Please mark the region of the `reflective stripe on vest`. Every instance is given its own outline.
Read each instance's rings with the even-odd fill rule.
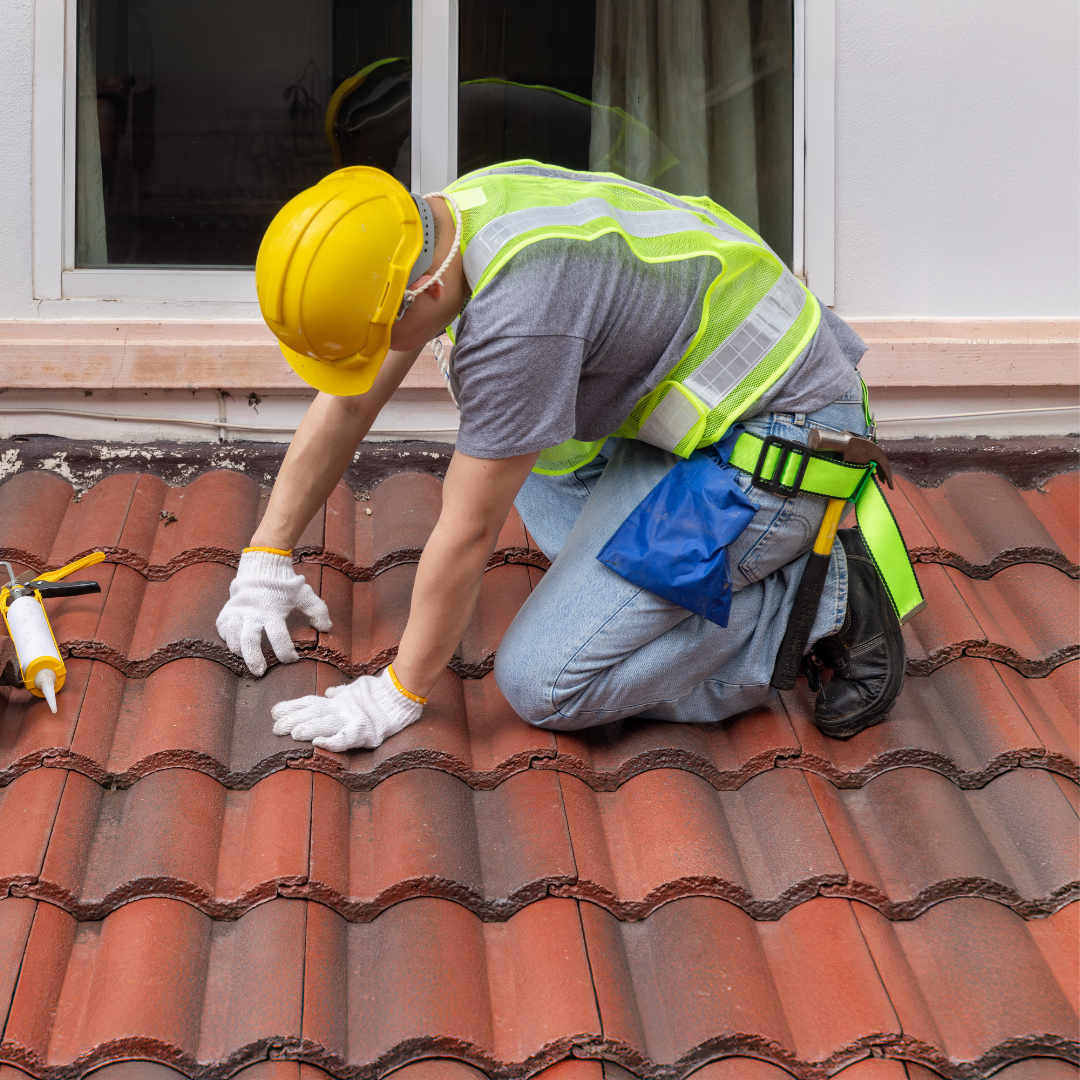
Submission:
[[[497,166],[475,171],[451,186],[452,191],[457,184],[468,186],[486,176],[528,176],[591,183],[608,183],[632,189],[667,203],[671,206],[707,217],[718,228],[733,228],[723,219],[718,217],[706,208],[686,201],[661,189],[653,188],[613,174],[579,172],[550,166],[517,164]],[[758,242],[753,236],[739,232],[738,239],[748,242]]]
[[[786,271],[743,323],[683,381],[682,387],[693,392],[708,410],[717,407],[742,378],[779,343],[803,310],[807,295],[792,274]],[[672,452],[699,421],[699,412],[685,393],[669,392],[660,400],[638,432],[636,438]]]
[[[729,242],[754,243],[752,239],[725,223],[721,225],[706,225],[689,208],[651,211],[628,211],[613,206],[604,199],[598,197],[585,199],[567,206],[547,206],[523,209],[497,218],[483,227],[471,240],[463,256],[463,267],[470,286],[474,291],[488,267],[505,245],[517,237],[541,228],[581,227],[601,218],[612,218],[625,234],[640,238],[654,238],[680,232],[701,232]]]
[[[703,198],[700,204],[608,174],[578,173],[529,161],[477,171],[450,184],[449,192],[463,196],[466,234],[462,244],[463,270],[475,296],[517,251],[536,240],[559,236],[586,241],[617,231],[633,246],[634,239],[655,243],[671,236],[672,246],[633,249],[642,260],[712,256],[723,267],[706,294],[700,327],[666,380],[638,403],[614,435],[637,438],[682,456],[717,439],[785,372],[815,333],[820,313],[816,302],[761,239],[721,216],[716,205]],[[544,452],[535,469],[543,473],[566,473],[582,466],[598,452],[604,438],[589,443],[571,439]],[[611,202],[624,187],[631,205],[641,206],[640,192],[662,207],[633,210]],[[512,182],[516,177],[553,181],[550,187]],[[786,338],[785,348],[754,376],[754,372]],[[615,190],[593,196],[585,195],[591,185]],[[733,313],[746,312],[741,322],[731,327]],[[756,296],[757,279],[766,293]],[[714,345],[715,336],[726,331],[726,337]],[[542,204],[521,205],[532,197]],[[493,209],[492,204],[508,207],[503,213]],[[738,268],[728,274],[728,259]]]

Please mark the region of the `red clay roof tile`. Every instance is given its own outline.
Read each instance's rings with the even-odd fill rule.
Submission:
[[[6,1059],[45,1077],[137,1055],[188,1072],[201,1065],[251,1066],[272,1047],[336,1074],[345,1069],[387,1069],[423,1058],[446,1056],[503,1076],[513,1063],[533,1071],[577,1053],[611,1060],[637,1076],[686,1075],[742,1076],[734,1063],[715,1060],[748,1054],[806,1077],[821,1069],[857,1078],[898,1076],[894,1067],[861,1062],[871,1050],[929,1065],[944,1075],[980,1075],[1020,1056],[1067,1051],[1075,1032],[1076,905],[1048,919],[1026,922],[1000,906],[979,900],[947,901],[912,922],[890,922],[868,908],[838,900],[815,899],[774,922],[755,922],[721,899],[689,898],[666,905],[642,922],[621,922],[590,904],[550,898],[530,906],[503,923],[484,923],[457,905],[436,899],[405,900],[370,923],[349,923],[319,904],[273,900],[235,921],[215,922],[184,904],[164,899],[134,901],[100,922],[79,924],[51,904],[38,904],[21,966],[34,965],[38,978],[20,981],[3,1040]],[[590,1075],[569,1062],[552,1077]],[[464,1077],[454,1061],[438,1068]],[[16,900],[9,907],[28,921]]]
[[[872,909],[856,903],[853,908],[884,984],[902,1022],[908,1046],[906,1056],[946,1073],[961,1063],[973,1063],[975,1070],[989,1070],[1006,1061],[1056,1047],[1067,1053],[1078,1037],[1075,999],[1078,905],[1074,904],[1044,920],[1025,921],[1003,906],[984,900],[953,900],[935,906],[913,921],[891,922]]]
[[[800,906],[777,922],[757,922],[722,899],[688,898],[668,903],[641,922],[621,922],[595,905],[582,904],[581,911],[608,1053],[633,1072],[648,1076],[661,1064],[687,1066],[715,1057],[740,1053],[765,1058],[792,1068],[807,1062],[827,1062],[831,1068],[865,1054],[864,1045],[898,1039],[901,1029],[848,903],[819,899]]]
[[[1068,492],[1052,500],[1037,490],[1023,493],[1003,477],[987,473],[962,473],[949,478],[936,488],[919,488],[900,477],[897,491],[889,494],[889,500],[899,520],[909,549],[919,562],[939,562],[956,567],[972,578],[989,578],[1008,565],[1032,562],[1043,563],[1077,576],[1077,558],[1075,535],[1071,541],[1064,535],[1056,514],[1051,508],[1068,497]],[[1050,482],[1064,481],[1076,489],[1077,473]]]
[[[615,792],[595,792],[575,777],[563,776],[561,781],[577,869],[577,880],[553,891],[594,901],[623,919],[643,919],[664,902],[685,895],[720,896],[733,902],[757,918],[776,918],[796,904],[816,895],[820,888],[846,881],[847,876],[803,774],[793,770],[774,770],[753,778],[736,792],[715,790],[703,779],[680,769],[655,769],[629,780]]]
[[[13,783],[0,789],[0,837],[4,838],[0,851],[0,896],[6,895],[12,887],[27,884],[39,878],[68,774],[60,770],[36,769],[18,777]]]
[[[775,767],[783,758],[799,755],[799,744],[782,703],[776,698],[761,708],[740,715],[737,722],[713,724],[670,724],[633,718],[576,732],[560,732],[557,737],[558,754],[552,759],[537,761],[537,768],[552,768],[578,777],[596,790],[613,790],[632,777],[654,768],[679,768],[698,773],[718,789],[736,789],[759,772]]]
[[[504,923],[484,923],[458,905],[440,899],[416,899],[392,907],[372,923],[348,923],[322,906],[309,904],[305,973],[303,1035],[326,1049],[316,1062],[334,1070],[377,1060],[382,1068],[447,1051],[482,1068],[512,1062],[541,1066],[566,1057],[573,1043],[596,1038],[600,1029],[576,903],[568,900],[548,899],[526,907]]]
[[[1049,479],[1042,486],[1021,493],[1031,512],[1037,516],[1057,544],[1074,563],[1080,562],[1080,472],[1069,472]]]
[[[477,791],[442,770],[411,769],[392,775],[371,791],[350,791],[334,778],[293,770],[271,774],[249,790],[230,791],[206,775],[185,768],[154,772],[129,789],[106,790],[80,774],[50,769],[28,772],[4,790],[0,809],[28,803],[35,821],[1,857],[0,882],[16,894],[50,901],[82,919],[100,919],[123,904],[154,895],[182,899],[217,919],[234,918],[276,895],[319,900],[348,919],[366,921],[405,898],[433,895],[456,901],[486,920],[500,920],[549,894],[590,900],[624,919],[644,919],[663,903],[692,894],[725,898],[758,919],[774,919],[819,894],[859,899],[894,919],[912,919],[945,898],[984,896],[1032,918],[1049,914],[1076,898],[1076,813],[1063,791],[1041,770],[1012,770],[981,790],[965,791],[927,770],[894,769],[857,790],[839,791],[820,778],[787,768],[759,775],[736,792],[721,792],[684,770],[649,770],[611,793],[597,793],[575,778],[532,769],[510,777],[492,791]]]
[[[577,877],[556,776],[531,770],[511,777],[492,791],[476,791],[439,770],[415,769],[388,778],[373,791],[350,792],[330,777],[315,775],[311,825],[312,847],[309,879],[303,887],[284,891],[321,900],[350,919],[370,919],[396,902],[414,896],[440,896],[458,902],[488,921],[507,918],[526,904],[542,899],[550,888]]]
[[[437,517],[442,491],[434,478],[398,474],[359,498],[341,484],[298,543],[299,568],[329,601],[335,630],[319,636],[296,620],[294,635],[307,659],[250,680],[212,628],[242,545],[266,507],[266,492],[240,472],[208,473],[177,489],[147,475],[116,474],[73,501],[70,486],[42,471],[0,485],[0,555],[40,571],[101,545],[111,560],[77,576],[101,581],[104,594],[49,603],[58,635],[72,654],[57,716],[21,690],[0,690],[0,847],[0,885],[27,896],[0,899],[0,1012],[8,1011],[0,1058],[56,1080],[107,1061],[100,1080],[188,1074],[201,1062],[255,1080],[317,1080],[344,1070],[452,1080],[529,1073],[558,1080],[694,1075],[707,1080],[835,1073],[851,1080],[901,1080],[907,1058],[959,1080],[1007,1066],[998,1076],[1032,1080],[1030,1061],[1054,1069],[1076,1051],[1076,904],[1041,919],[1073,895],[1077,778],[1075,585],[1077,476],[1057,477],[1030,493],[971,473],[924,490],[902,481],[891,497],[932,606],[908,627],[912,676],[887,722],[845,742],[824,739],[809,720],[806,686],[723,725],[672,725],[635,721],[558,737],[517,721],[486,672],[501,634],[547,563],[513,512],[503,530],[463,645],[420,721],[377,750],[334,755],[271,735],[270,704],[324,689],[392,657],[420,549]],[[266,1061],[268,1052],[306,1061]]]
[[[1080,603],[1080,585],[1050,566],[1022,565],[1007,568],[988,581],[973,581],[952,567],[917,565],[916,570],[923,592],[934,600],[924,612],[903,628],[908,652],[908,674],[924,675],[964,655],[994,659],[1010,665],[1029,678],[1042,677],[1061,664],[1080,656],[1075,620],[1071,618]]]
[[[889,768],[910,764],[936,770],[963,787],[980,787],[998,774],[1017,766],[1046,767],[1076,777],[1078,756],[1070,752],[1055,730],[1048,732],[1038,726],[1039,711],[1057,715],[1061,707],[1058,686],[1076,678],[1074,665],[1067,665],[1046,679],[1028,680],[1008,668],[982,659],[963,659],[947,665],[925,678],[908,678],[886,721],[848,740],[827,739],[812,723],[812,700],[801,682],[793,692],[781,694],[802,750],[798,756],[779,763],[819,773],[839,787],[857,787]],[[1028,697],[1020,699],[1011,691],[1015,682],[1022,683]],[[1043,737],[1053,733],[1054,741]],[[1068,723],[1064,716],[1057,723]]]
[[[1031,769],[1011,770],[981,789],[964,791],[936,773],[921,769],[899,769],[885,773],[859,789],[842,791],[813,774],[806,777],[847,874],[847,880],[822,890],[827,895],[847,896],[873,906],[892,919],[913,919],[941,900],[956,896],[981,896],[1006,904],[1025,917],[1045,916],[1080,897],[1076,869],[1078,854],[1076,815],[1048,772]]]

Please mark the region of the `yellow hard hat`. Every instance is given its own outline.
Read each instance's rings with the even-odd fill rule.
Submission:
[[[337,170],[289,201],[273,219],[261,243],[256,264],[256,289],[263,318],[278,338],[282,352],[295,373],[315,388],[339,396],[365,393],[371,387],[389,349],[391,329],[401,307],[406,288],[430,267],[434,250],[434,227],[429,205],[409,193],[393,176],[376,168],[357,166]]]

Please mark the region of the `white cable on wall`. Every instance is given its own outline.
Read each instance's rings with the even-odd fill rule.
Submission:
[[[216,421],[183,418],[125,414],[115,414],[85,410],[31,406],[0,406],[0,414],[39,414],[72,416],[84,418],[115,421],[152,423],[164,425],[182,425],[254,433],[294,435],[296,427],[276,427],[240,424],[220,420]],[[386,434],[418,437],[423,434],[456,434],[457,428],[428,428],[415,431],[408,430],[388,432]]]
[[[938,414],[930,416],[874,418],[876,424],[896,422],[909,422],[974,417],[985,417],[1019,415],[1037,413],[1068,412],[1080,410],[1080,406],[1066,406],[1064,407],[1043,407],[1028,409],[993,411],[969,412],[950,414]]]
[[[164,425],[183,425],[252,433],[292,435],[297,431],[294,427],[276,427],[240,424],[220,420],[216,421],[126,414],[114,414],[85,410],[31,406],[0,406],[0,414],[33,414],[62,415],[93,419],[128,422],[154,423]],[[1078,406],[1066,406],[996,411],[986,411],[907,417],[893,417],[875,418],[875,424],[909,422],[918,422],[951,419],[1004,416],[1077,411]],[[456,434],[457,428],[427,428],[420,431],[396,430],[385,434],[420,437],[424,434]]]

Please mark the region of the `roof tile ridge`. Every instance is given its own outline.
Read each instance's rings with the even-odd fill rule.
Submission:
[[[897,1036],[873,1032],[853,1040],[820,1061],[810,1061],[799,1058],[775,1040],[757,1034],[738,1032],[709,1038],[692,1047],[672,1063],[656,1062],[624,1040],[608,1038],[597,1040],[578,1048],[577,1057],[613,1061],[637,1076],[645,1078],[667,1078],[686,1077],[711,1062],[730,1057],[750,1057],[770,1062],[804,1080],[822,1080],[846,1066],[868,1057],[871,1049],[885,1048]],[[967,1080],[968,1073],[954,1074]]]
[[[1010,646],[994,642],[984,638],[958,641],[934,650],[922,659],[908,658],[906,665],[906,675],[910,677],[925,677],[947,664],[962,657],[981,658],[1005,664],[1029,679],[1044,678],[1058,667],[1080,657],[1080,643],[1060,647],[1041,657],[1025,657]]]
[[[44,752],[44,758],[36,767],[62,769],[82,775],[103,787],[125,790],[132,787],[141,779],[165,770],[184,769],[204,775],[218,782],[225,789],[235,791],[251,790],[264,779],[286,768],[298,759],[312,756],[311,746],[295,744],[261,759],[257,764],[246,770],[230,770],[227,764],[203,752],[183,747],[160,750],[139,759],[121,772],[112,771],[94,759],[68,749]],[[13,775],[9,780],[0,772],[0,788],[17,778]],[[24,768],[17,775],[29,770]]]
[[[60,642],[61,656],[101,661],[115,668],[128,678],[143,679],[159,668],[175,660],[197,658],[210,660],[220,664],[239,677],[247,677],[249,672],[242,658],[230,652],[223,643],[197,638],[175,640],[160,646],[142,659],[132,659],[113,646],[96,639],[73,639]],[[353,661],[340,651],[324,645],[293,641],[301,658],[326,662],[351,678],[378,673],[392,662],[397,653],[397,645],[390,646],[362,661]],[[446,666],[464,680],[481,680],[493,670],[495,654],[494,650],[476,662],[469,662],[457,655]],[[271,655],[267,657],[268,668],[281,662]]]
[[[610,1060],[642,1077],[677,1077],[722,1058],[750,1056],[772,1063],[801,1078],[826,1077],[870,1056],[923,1064],[949,1080],[968,1080],[976,1076],[988,1076],[1008,1064],[1033,1056],[1053,1057],[1075,1062],[1080,1046],[1076,1040],[1052,1033],[1035,1033],[1013,1037],[992,1046],[974,1061],[956,1062],[933,1045],[909,1035],[871,1033],[851,1041],[820,1061],[802,1061],[774,1041],[758,1035],[738,1034],[713,1037],[697,1045],[672,1064],[654,1062],[625,1041],[578,1033],[551,1040],[523,1062],[502,1062],[470,1040],[440,1035],[414,1037],[385,1050],[363,1070],[363,1075],[381,1075],[388,1070],[433,1057],[450,1057],[496,1077],[532,1075],[565,1059]],[[228,1075],[268,1059],[302,1062],[336,1075],[359,1075],[355,1065],[316,1041],[293,1035],[264,1037],[238,1048],[220,1061],[198,1062],[191,1053],[161,1039],[147,1036],[128,1036],[95,1045],[69,1064],[49,1066],[34,1050],[11,1043],[4,1044],[0,1059],[44,1080],[66,1080],[109,1064],[135,1059],[169,1066],[190,1075]]]
[[[663,747],[643,752],[624,762],[616,770],[603,770],[575,755],[562,751],[534,762],[533,768],[556,771],[576,777],[595,791],[609,792],[616,790],[634,777],[653,770],[674,768],[695,774],[720,791],[737,790],[753,777],[777,767],[782,759],[798,755],[802,751],[798,745],[775,747],[750,757],[737,769],[720,769],[706,757],[683,748]]]
[[[204,1063],[198,1062],[195,1055],[171,1043],[152,1036],[131,1035],[98,1043],[69,1063],[48,1065],[33,1049],[9,1042],[0,1045],[0,1064],[11,1064],[42,1080],[73,1080],[103,1066],[131,1060],[138,1060],[168,1066],[187,1076],[227,1075],[270,1058],[272,1049],[278,1057],[299,1050],[303,1041],[299,1036],[272,1036],[259,1039],[235,1050],[219,1063],[226,1069],[207,1072]]]
[[[339,571],[355,582],[366,582],[397,566],[414,564],[418,562],[423,551],[422,547],[399,548],[385,554],[370,565],[360,565],[338,554],[314,545],[294,548],[294,558],[297,562],[326,566]],[[545,570],[550,568],[550,560],[537,550],[522,546],[510,546],[494,550],[485,567],[485,571],[504,565],[523,565]]]
[[[527,906],[550,896],[563,894],[551,891],[568,884],[571,875],[551,874],[535,878],[502,897],[487,897],[463,882],[440,875],[414,876],[400,879],[366,900],[353,900],[326,882],[315,880],[279,888],[281,897],[306,899],[326,906],[350,922],[371,922],[389,908],[403,901],[414,899],[442,899],[458,904],[486,923],[503,923]]]
[[[194,565],[217,563],[233,567],[239,566],[240,553],[230,548],[214,545],[198,545],[177,553],[164,563],[151,563],[143,556],[129,549],[115,546],[88,548],[71,556],[71,561],[95,551],[105,551],[107,564],[124,565],[140,573],[147,581],[165,581],[178,571]],[[423,549],[419,547],[397,549],[384,555],[369,566],[357,564],[340,555],[328,552],[319,546],[308,545],[294,550],[294,563],[326,566],[341,572],[355,582],[368,582],[389,569],[418,562]],[[523,547],[509,547],[495,550],[484,570],[506,565],[527,565],[543,570],[550,568],[550,561],[538,551]],[[58,569],[63,563],[52,564],[34,553],[16,547],[0,547],[0,558],[29,567],[38,573]]]
[[[352,772],[341,756],[319,751],[296,756],[288,761],[287,767],[321,773],[337,780],[349,791],[371,791],[390,776],[413,769],[433,769],[444,772],[461,780],[474,790],[493,790],[510,777],[534,767],[537,759],[543,759],[555,751],[533,748],[510,755],[491,770],[476,770],[461,759],[442,751],[415,748],[387,758],[370,771]]]
[[[620,921],[638,922],[647,919],[660,907],[673,901],[693,897],[707,897],[723,900],[740,908],[755,921],[776,921],[801,904],[822,895],[827,888],[841,886],[848,880],[845,874],[814,874],[791,885],[774,898],[766,899],[756,898],[744,886],[723,877],[703,874],[686,875],[666,881],[652,889],[641,899],[625,900],[599,883],[581,880],[552,888],[549,895],[575,899],[602,907]]]
[[[1080,880],[1071,881],[1043,896],[1026,899],[1014,888],[982,876],[940,879],[921,890],[914,896],[902,901],[891,900],[882,889],[865,882],[852,879],[822,888],[820,895],[857,901],[875,909],[892,922],[913,921],[941,902],[959,899],[981,899],[999,903],[1027,921],[1041,919],[1053,914],[1080,898]]]
[[[964,556],[940,546],[909,547],[908,553],[914,563],[939,564],[954,567],[973,580],[988,580],[1004,569],[1020,564],[1039,564],[1052,566],[1072,578],[1080,578],[1080,567],[1059,550],[1042,546],[1021,546],[1002,550],[988,563],[971,563]]]
[[[986,644],[973,644],[965,648],[964,656],[983,658],[1007,664],[1028,679],[1044,678],[1058,667],[1080,658],[1080,643],[1060,647],[1041,658],[1026,658],[1009,646],[990,642]]]
[[[261,881],[234,898],[223,900],[188,880],[167,875],[131,877],[97,901],[84,901],[70,890],[50,881],[39,878],[33,882],[16,886],[10,895],[47,902],[63,909],[78,921],[100,921],[127,904],[146,899],[170,899],[185,903],[216,921],[232,921],[238,919],[260,904],[281,895],[283,888],[302,886],[304,879],[297,875],[281,875]]]
[[[777,768],[794,768],[819,775],[840,790],[861,788],[879,775],[901,767],[917,767],[936,772],[965,790],[982,788],[999,776],[1018,768],[1042,768],[1080,783],[1080,765],[1062,755],[1048,753],[1041,744],[1028,747],[1019,747],[995,756],[979,770],[964,770],[948,757],[938,752],[916,747],[895,748],[875,755],[857,769],[842,769],[830,760],[806,749],[798,756],[778,761]]]

